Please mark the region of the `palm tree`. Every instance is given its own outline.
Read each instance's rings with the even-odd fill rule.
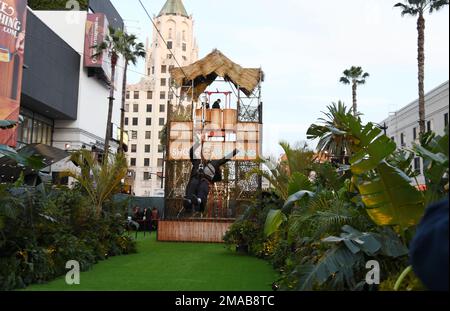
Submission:
[[[347,108],[343,102],[339,101],[337,104],[335,103],[327,107],[328,112],[323,112],[326,118],[319,118],[320,125],[314,124],[311,125],[307,132],[307,138],[312,140],[319,139],[317,150],[320,154],[326,154],[333,158],[338,158],[340,163],[344,163],[346,158],[350,156],[352,152],[351,149],[353,141],[353,136],[349,135],[350,125],[352,121],[360,122],[359,114],[353,115],[352,110]]]
[[[124,131],[125,121],[125,100],[126,96],[127,76],[127,72],[129,63],[136,65],[139,58],[146,56],[146,52],[143,43],[136,43],[137,38],[135,35],[131,35],[124,33],[125,46],[125,50],[123,56],[125,60],[125,64],[123,76],[122,95],[121,119],[120,132],[120,144],[124,143],[123,142]],[[122,145],[119,151],[123,153],[124,149],[123,151]]]
[[[109,29],[109,34],[105,36],[105,38],[103,42],[93,47],[97,50],[97,53],[92,56],[96,56],[100,55],[106,50],[111,62],[111,82],[109,100],[109,106],[105,138],[104,154],[107,157],[109,150],[109,143],[112,136],[112,125],[111,127],[113,108],[114,101],[115,81],[115,76],[117,63],[119,59],[120,55],[125,55],[127,50],[127,43],[125,39],[125,32],[121,29],[116,29],[110,26]]]
[[[404,3],[398,3],[393,7],[398,7],[402,9],[401,16],[410,15],[414,17],[418,16],[417,22],[418,38],[418,78],[419,100],[419,119],[420,133],[423,134],[426,132],[425,123],[425,100],[424,81],[425,59],[425,53],[424,49],[425,39],[425,20],[424,15],[427,10],[430,14],[440,9],[449,4],[449,0],[405,0]]]
[[[60,175],[74,178],[86,192],[91,200],[98,218],[100,216],[102,211],[104,202],[111,198],[115,194],[119,192],[122,180],[126,175],[128,170],[125,156],[120,153],[113,155],[109,155],[101,162],[98,161],[95,154],[87,150],[80,150],[71,154],[69,160],[79,168],[78,170],[72,170],[64,172]]]
[[[358,85],[363,85],[366,83],[366,79],[370,76],[369,73],[363,71],[362,67],[357,67],[353,66],[349,69],[348,69],[343,72],[344,76],[340,78],[340,82],[347,85],[352,84],[353,107],[353,112],[355,116],[356,116],[358,112],[357,107],[357,89]]]

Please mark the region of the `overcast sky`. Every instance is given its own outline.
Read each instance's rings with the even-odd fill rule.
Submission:
[[[409,17],[401,18],[400,11],[392,7],[399,0],[324,0],[318,1],[296,0],[183,0],[186,10],[194,16],[196,37],[200,47],[200,58],[216,47],[234,61],[245,67],[262,67],[267,76],[263,88],[265,134],[263,148],[266,155],[279,155],[281,151],[276,144],[282,139],[293,143],[306,140],[306,131],[310,124],[316,121],[331,102],[341,100],[351,106],[351,88],[338,83],[343,70],[353,65],[360,66],[371,74],[367,84],[358,90],[359,109],[364,115],[364,121],[380,122],[393,112],[417,99],[417,40],[416,19]],[[426,70],[425,87],[427,92],[449,79],[449,7],[426,18]],[[128,26],[129,31],[137,33],[143,42],[152,35],[152,26],[137,0],[112,0]],[[151,14],[158,14],[166,0],[142,0]],[[137,82],[142,76],[131,72],[131,82]],[[142,62],[135,70],[144,73],[144,66]]]

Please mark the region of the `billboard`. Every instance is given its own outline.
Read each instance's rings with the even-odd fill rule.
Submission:
[[[27,5],[27,0],[0,0],[0,120],[5,120],[18,121],[19,117],[24,55]],[[8,145],[15,148],[17,139],[17,126],[16,128],[7,130],[0,130],[0,144]]]
[[[85,32],[84,62],[84,66],[90,68],[97,68],[102,69],[105,76],[108,80],[111,80],[111,76],[110,63],[108,59],[108,54],[106,50],[102,53],[100,55],[96,55],[98,51],[94,47],[102,43],[107,35],[109,30],[109,24],[105,14],[97,13],[95,14],[88,14],[87,17]]]

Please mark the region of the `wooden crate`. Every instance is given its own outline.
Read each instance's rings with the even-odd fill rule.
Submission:
[[[223,237],[235,220],[228,219],[224,220],[216,219],[196,219],[194,220],[182,220],[168,221],[170,220],[159,221],[158,226],[158,241],[175,242],[198,242],[219,243],[223,243]]]

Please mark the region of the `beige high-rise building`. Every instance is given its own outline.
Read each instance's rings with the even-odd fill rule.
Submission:
[[[128,133],[129,139],[129,147],[127,155],[133,181],[132,190],[136,196],[164,197],[164,191],[162,187],[161,176],[163,169],[164,150],[160,143],[160,134],[167,121],[168,102],[172,99],[176,99],[175,89],[170,86],[170,69],[179,65],[186,66],[198,60],[198,48],[194,34],[194,21],[192,16],[188,14],[181,0],[167,0],[161,11],[153,20],[167,43],[166,45],[157,31],[153,29],[152,41],[147,43],[146,76],[139,83],[127,86],[127,91],[125,129]]]

